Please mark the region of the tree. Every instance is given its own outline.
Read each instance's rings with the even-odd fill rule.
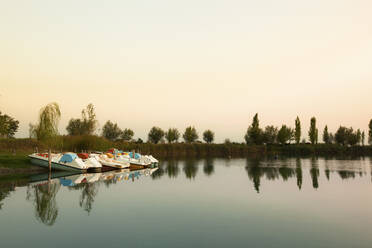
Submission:
[[[82,120],[84,129],[84,133],[82,134],[93,135],[97,127],[98,123],[98,122],[96,119],[96,115],[94,111],[94,106],[91,102],[90,104],[88,104],[86,108],[82,110]]]
[[[308,135],[309,135],[309,139],[311,143],[312,144],[313,144],[317,143],[318,135],[318,129],[316,127],[316,119],[317,118],[313,117],[311,119],[310,127]]]
[[[371,146],[372,144],[372,118],[369,123],[369,127],[368,138],[368,142]]]
[[[264,131],[263,134],[263,142],[267,144],[272,144],[276,143],[277,139],[278,132],[278,128],[273,126],[266,126]]]
[[[329,144],[333,144],[335,142],[335,138],[333,134],[331,133],[329,133]]]
[[[159,143],[159,141],[163,138],[165,133],[164,132],[161,128],[157,127],[152,127],[152,128],[149,133],[148,136],[149,143],[150,142],[155,144]]]
[[[362,134],[360,130],[361,129],[357,129],[356,133],[356,137],[357,143],[355,143],[359,145],[361,142]]]
[[[125,141],[131,141],[134,135],[134,134],[133,130],[126,128],[122,131],[121,138]]]
[[[358,144],[358,143],[360,140],[360,133],[359,135],[357,130],[355,133],[352,127],[348,128],[341,126],[340,126],[335,135],[335,139],[338,144],[343,145],[350,145],[352,146]]]
[[[296,144],[299,144],[300,143],[301,135],[301,125],[299,117],[297,115],[297,117],[295,121],[295,133],[294,133]]]
[[[282,125],[281,129],[279,130],[277,138],[278,142],[282,144],[287,144],[285,143],[290,142],[294,135],[294,131],[289,127],[285,126],[287,125]]]
[[[210,130],[206,130],[203,134],[203,140],[207,143],[212,143],[214,139],[214,132],[213,132]]]
[[[326,125],[323,132],[323,139],[324,143],[329,144],[330,144],[330,136],[328,132],[328,128],[327,125]]]
[[[252,122],[251,126],[248,127],[247,132],[244,138],[247,144],[254,144],[258,145],[262,144],[263,140],[262,130],[259,128],[259,124],[258,113],[256,113],[252,121]]]
[[[73,119],[75,118],[70,119],[69,123],[66,129],[69,135],[93,135],[96,130],[98,125],[98,121],[96,119],[96,115],[94,111],[94,107],[92,103],[88,104],[86,108],[82,110],[81,114],[82,118],[80,119]]]
[[[15,120],[11,117],[5,114],[3,116],[0,111],[0,137],[9,138],[13,137],[16,132],[17,132],[19,125],[19,121]]]
[[[66,128],[68,135],[74,136],[77,135],[82,135],[83,125],[81,119],[77,119],[71,118]]]
[[[347,141],[347,128],[342,126],[340,126],[336,132],[335,135],[335,139],[336,143],[341,145],[345,145]]]
[[[183,135],[183,139],[184,139],[186,143],[190,143],[194,142],[198,139],[198,135],[196,129],[194,127],[190,126],[186,128],[184,133]]]
[[[361,141],[363,147],[365,144],[365,132],[363,131],[361,135]]]
[[[180,135],[179,131],[175,128],[169,128],[167,132],[165,133],[165,137],[168,142],[168,143],[177,142],[178,142],[178,140],[180,136]]]
[[[51,139],[57,136],[58,134],[58,125],[60,120],[61,114],[60,109],[58,104],[54,102],[47,105],[40,110],[38,123],[34,125],[30,123],[30,137],[33,137],[39,140],[46,141]]]
[[[109,140],[113,141],[117,139],[121,134],[122,132],[121,130],[115,122],[115,124],[108,120],[105,124],[102,129],[102,136]]]

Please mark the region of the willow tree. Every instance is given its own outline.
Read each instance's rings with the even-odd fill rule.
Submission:
[[[51,103],[40,109],[39,115],[39,119],[37,124],[30,124],[30,137],[35,138],[38,140],[43,141],[49,143],[50,146],[52,141],[58,134],[58,125],[60,120],[61,114],[60,109],[58,104],[54,102],[55,103]]]

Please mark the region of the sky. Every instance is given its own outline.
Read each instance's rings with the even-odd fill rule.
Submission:
[[[311,116],[316,116],[320,134],[326,124],[333,133],[340,125],[367,130],[368,121],[372,118],[372,1],[368,0],[260,0],[210,0],[104,1],[0,0],[0,111],[10,115],[20,121],[20,128],[15,137],[28,137],[28,125],[37,121],[39,109],[51,102],[58,102],[62,115],[59,127],[60,133],[66,134],[66,126],[70,118],[78,118],[83,108],[90,103],[94,104],[100,127],[108,120],[117,122],[120,127],[133,129],[136,137],[147,140],[147,133],[153,125],[166,129],[176,126],[182,133],[186,126],[195,126],[201,138],[203,130],[210,129],[216,133],[216,142],[223,142],[226,137],[233,141],[241,142],[254,114],[258,112],[261,126],[286,124],[293,127],[296,116],[300,117],[304,136],[306,138]]]

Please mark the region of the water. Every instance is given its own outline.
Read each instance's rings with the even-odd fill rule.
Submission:
[[[372,205],[371,158],[350,160],[300,159],[292,158],[282,160],[212,159],[184,161],[163,161],[157,171],[127,172],[68,176],[54,173],[48,185],[47,175],[35,176],[24,182],[0,182],[0,247],[140,247],[372,247]]]

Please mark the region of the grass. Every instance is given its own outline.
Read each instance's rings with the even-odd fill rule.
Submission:
[[[15,155],[8,153],[0,153],[0,168],[4,168],[21,169],[25,169],[30,167],[30,163],[26,153],[22,152],[23,153],[18,153]]]

